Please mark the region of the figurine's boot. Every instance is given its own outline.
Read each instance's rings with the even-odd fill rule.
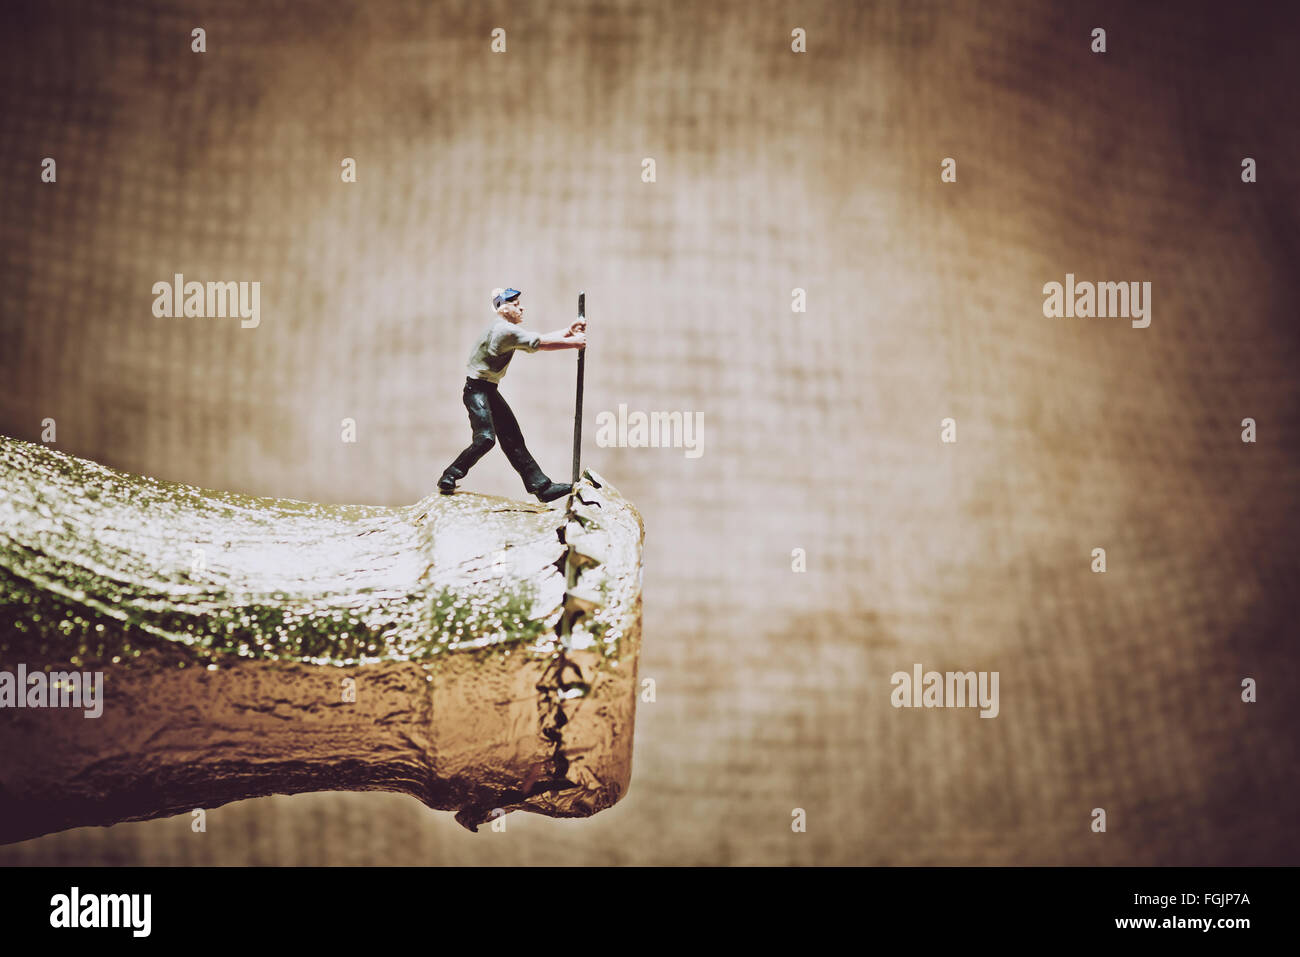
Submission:
[[[548,503],[569,494],[573,487],[571,483],[557,483],[547,480],[546,484],[537,488],[532,488],[528,490],[544,503]]]
[[[439,490],[442,494],[452,494],[455,490],[458,479],[463,477],[463,474],[458,474],[454,467],[450,467],[444,471],[437,483]]]

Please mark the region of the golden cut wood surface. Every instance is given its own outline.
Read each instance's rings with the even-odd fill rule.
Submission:
[[[516,808],[556,816],[587,816],[616,802],[629,786],[639,642],[642,526],[638,513],[608,483],[588,473],[570,514],[564,501],[545,507],[468,493],[429,497],[407,508],[335,506],[237,496],[131,476],[30,443],[0,437],[0,670],[12,676],[0,692],[0,840],[13,841],[64,828],[157,817],[261,795],[321,790],[388,790],[409,793],[432,807],[451,810],[469,828]],[[19,706],[14,683],[20,666],[27,672],[103,674],[102,715],[88,718],[80,707]],[[577,589],[598,599],[595,607],[564,634],[566,525],[601,562],[583,562]]]

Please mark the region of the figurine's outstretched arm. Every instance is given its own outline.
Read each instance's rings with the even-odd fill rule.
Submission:
[[[585,348],[586,343],[585,334],[585,319],[580,318],[566,329],[542,335],[538,350],[548,351]]]

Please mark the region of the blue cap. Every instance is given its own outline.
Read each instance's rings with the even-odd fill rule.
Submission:
[[[498,308],[503,302],[514,301],[521,295],[521,291],[511,288],[506,288],[493,297],[493,302],[494,308]]]

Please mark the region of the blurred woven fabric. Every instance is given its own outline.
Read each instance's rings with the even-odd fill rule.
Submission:
[[[523,289],[531,328],[565,326],[584,288],[590,320],[585,460],[641,507],[647,528],[642,676],[656,679],[656,702],[640,704],[632,790],[618,806],[585,822],[511,816],[506,834],[470,834],[406,796],[343,793],[264,798],[210,811],[207,834],[191,834],[188,817],[62,833],[0,849],[0,863],[1297,864],[1297,405],[1300,140],[1294,115],[1294,4],[613,2],[145,2],[7,2],[0,54],[0,432],[35,441],[52,417],[60,449],[130,471],[217,488],[311,500],[401,503],[423,496],[470,436],[460,398],[464,361],[497,285]],[[554,478],[568,470],[573,355],[519,356],[503,385],[533,451]],[[151,286],[178,273],[199,281],[261,281],[261,324],[153,317]],[[891,708],[891,673],[925,669],[999,671],[1002,713]],[[1042,286],[1069,273],[1088,280],[1152,282],[1152,322],[1044,318]],[[596,448],[595,416],[618,408],[702,413],[704,450]],[[462,483],[485,492],[524,495],[497,450]],[[1092,28],[1107,29],[1107,53],[1089,51]],[[957,420],[957,444],[939,442],[943,418]],[[1258,703],[1240,701],[1245,676],[1259,681]],[[1258,161],[1258,183],[1240,181],[1242,158]],[[1258,421],[1258,443],[1240,441],[1243,417]],[[1107,809],[1107,833],[1089,831],[1094,807]],[[807,30],[807,54],[790,52],[793,28]],[[944,157],[957,160],[957,183],[939,181]],[[1107,573],[1089,570],[1094,547],[1107,549]],[[39,181],[45,156],[57,160],[57,183]],[[507,53],[490,52],[493,28],[506,29]],[[808,833],[791,832],[792,809],[807,811]],[[193,28],[206,30],[207,53],[190,52]],[[791,312],[792,289],[806,289],[807,313]],[[357,183],[340,181],[344,157],[356,159]],[[342,419],[355,419],[358,442],[340,441]]]

